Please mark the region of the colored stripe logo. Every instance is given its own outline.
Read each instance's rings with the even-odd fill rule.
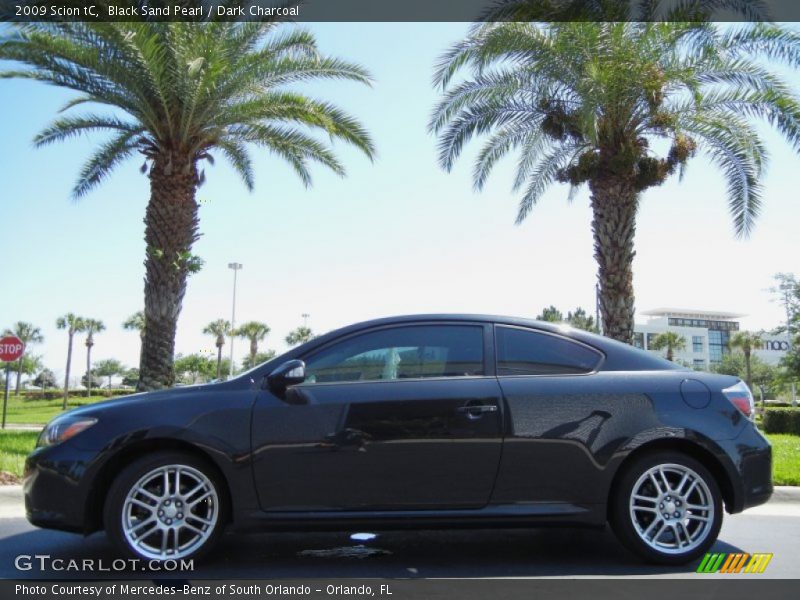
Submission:
[[[756,553],[752,554],[744,553],[707,553],[696,570],[697,573],[723,573],[727,574],[748,573],[763,573],[773,557],[773,553]]]

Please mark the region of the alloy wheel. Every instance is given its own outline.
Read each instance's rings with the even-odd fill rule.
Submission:
[[[664,554],[682,554],[692,551],[704,542],[712,529],[715,513],[714,499],[708,485],[698,473],[684,465],[669,463],[654,466],[643,473],[634,484],[629,500],[629,514],[634,528],[640,539],[652,549]]]
[[[129,545],[140,555],[157,560],[182,558],[192,553],[204,544],[214,532],[220,513],[219,499],[215,485],[204,473],[188,465],[172,464],[156,468],[146,473],[130,488],[123,503],[122,514],[122,532]]]

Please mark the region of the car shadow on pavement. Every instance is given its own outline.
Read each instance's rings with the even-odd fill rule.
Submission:
[[[609,530],[545,528],[547,529],[412,531],[375,532],[377,536],[367,541],[351,540],[351,532],[315,533],[276,533],[245,535],[226,535],[210,555],[198,561],[193,571],[155,572],[146,570],[99,571],[40,569],[35,557],[29,570],[18,570],[15,566],[16,556],[48,555],[52,559],[63,559],[62,566],[74,558],[80,566],[86,558],[109,567],[117,555],[102,532],[87,537],[43,530],[25,531],[6,537],[0,549],[0,577],[7,578],[159,578],[203,579],[214,578],[389,578],[564,577],[643,576],[675,577],[694,572],[699,561],[676,567],[646,564],[620,546]],[[741,552],[734,546],[719,540],[711,549],[716,552]]]

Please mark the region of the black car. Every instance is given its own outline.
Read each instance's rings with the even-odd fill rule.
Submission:
[[[239,531],[372,528],[533,527],[543,524],[602,526],[608,521],[626,547],[652,561],[677,565],[700,556],[713,544],[721,527],[723,507],[732,514],[767,501],[772,493],[770,445],[752,423],[753,398],[745,383],[734,377],[689,371],[642,350],[586,332],[525,319],[467,315],[429,315],[379,319],[328,333],[229,381],[147,393],[81,407],[57,417],[42,431],[36,450],[27,458],[24,491],[28,519],[37,526],[87,533],[103,529],[125,553],[147,559],[190,558],[208,551],[228,524]]]

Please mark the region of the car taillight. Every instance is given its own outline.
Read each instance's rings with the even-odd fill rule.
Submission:
[[[734,406],[740,410],[745,416],[752,419],[754,414],[754,399],[752,394],[745,382],[739,381],[738,383],[730,387],[723,389],[722,392]]]

